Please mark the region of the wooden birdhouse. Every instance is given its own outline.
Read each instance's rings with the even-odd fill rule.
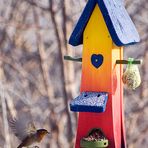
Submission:
[[[80,112],[79,115],[75,147],[78,148],[83,147],[79,145],[81,140],[92,128],[100,128],[105,134],[109,142],[109,148],[125,148],[126,146],[124,123],[123,97],[122,74],[123,69],[121,64],[116,64],[116,60],[123,60],[123,46],[137,43],[140,39],[135,27],[128,14],[123,4],[123,0],[88,0],[83,12],[70,37],[69,43],[74,46],[79,46],[77,45],[83,44],[82,62],[82,71],[81,88],[81,92],[79,96],[72,100],[70,104],[70,109],[76,112]]]

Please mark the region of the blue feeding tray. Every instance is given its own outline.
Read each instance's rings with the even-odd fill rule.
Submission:
[[[73,100],[71,101],[70,106],[70,110],[76,112],[95,112],[100,113],[105,111],[108,98],[108,93],[104,92],[82,92],[80,95]]]

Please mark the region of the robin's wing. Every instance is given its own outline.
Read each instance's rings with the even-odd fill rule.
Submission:
[[[27,135],[26,128],[26,126],[23,122],[16,118],[11,118],[13,119],[9,120],[9,124],[12,130],[12,131],[15,135],[17,137],[22,141]]]
[[[31,123],[28,123],[27,131],[28,135],[33,134],[37,131],[37,130],[33,122],[29,122]]]
[[[35,127],[33,123],[33,121],[31,121],[31,117],[30,119],[29,117],[25,115],[26,116],[22,116],[15,118],[11,118],[11,120],[9,122],[11,128],[14,134],[21,140],[22,140],[28,136],[29,134],[34,133],[36,128]]]

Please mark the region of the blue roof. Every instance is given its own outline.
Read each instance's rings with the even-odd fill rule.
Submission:
[[[88,0],[88,1],[85,8],[84,9],[82,14],[79,19],[79,20],[74,29],[70,37],[69,42],[71,45],[75,46],[79,45],[83,43],[83,33],[87,24],[94,9],[97,3],[101,11],[107,26],[113,41],[116,45],[120,46],[137,43],[138,42],[140,41],[139,35],[133,23],[124,6],[123,1],[124,0]]]
[[[70,106],[71,111],[78,112],[95,112],[100,113],[105,111],[108,98],[108,93],[104,92],[82,92],[80,95],[71,101]]]

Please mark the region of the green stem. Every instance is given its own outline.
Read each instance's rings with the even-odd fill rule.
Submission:
[[[116,60],[116,64],[129,64],[129,61],[127,60]],[[134,60],[133,59],[132,64],[142,64],[142,60]]]
[[[69,56],[64,56],[64,60],[68,60],[78,62],[82,62],[82,58],[76,58]]]

